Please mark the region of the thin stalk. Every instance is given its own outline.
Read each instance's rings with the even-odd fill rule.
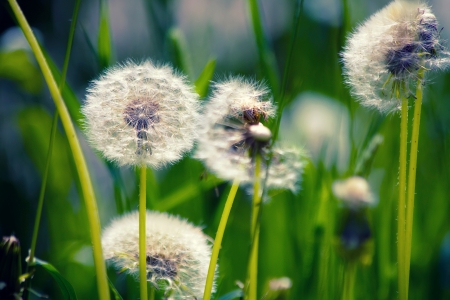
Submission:
[[[406,239],[405,258],[406,272],[405,276],[406,292],[406,299],[408,298],[409,282],[410,264],[412,241],[413,218],[414,212],[415,185],[416,181],[417,160],[418,150],[419,134],[421,113],[421,109],[423,94],[423,89],[422,82],[424,75],[424,68],[418,71],[418,81],[416,91],[416,97],[415,101],[413,125],[411,137],[411,143],[409,164],[407,197],[406,222]]]
[[[155,298],[155,288],[151,287],[150,289],[149,296],[149,300],[154,300]]]
[[[356,274],[356,266],[357,268],[356,262],[352,261],[346,263],[344,274],[344,282],[343,289],[342,300],[353,300],[354,298],[354,290]]]
[[[397,244],[398,276],[398,280],[399,300],[406,300],[407,298],[405,271],[405,242],[406,244],[405,235],[405,209],[406,187],[407,152],[407,135],[408,113],[408,98],[402,97],[401,119],[400,130],[400,148],[399,171],[399,200],[398,198],[397,237],[398,241]]]
[[[50,138],[48,150],[45,167],[43,175],[43,179],[41,185],[36,216],[29,256],[29,262],[32,263],[34,259],[34,255],[37,242],[38,231],[42,212],[48,174],[52,153],[54,140],[55,138],[58,119],[58,111],[55,111],[53,118]],[[65,85],[65,81],[69,63],[72,46],[75,30],[76,23],[79,9],[81,1],[77,0],[76,2],[72,19],[66,51],[63,67],[61,75],[61,80],[59,86],[59,90],[61,93]]]
[[[47,181],[48,177],[49,169],[52,153],[54,140],[55,138],[58,119],[58,114],[55,112],[52,123],[49,145],[47,154],[46,163],[43,175],[36,214],[35,223],[34,225],[32,238],[28,261],[26,269],[26,273],[29,273],[30,267],[34,265],[34,258],[39,228],[42,212]],[[29,290],[31,283],[31,277],[26,279],[23,297],[24,299],[28,299],[29,295]]]
[[[260,188],[261,182],[260,183],[261,171],[261,155],[256,153],[255,162],[254,187],[252,206],[251,229],[251,244],[249,260],[248,267],[248,273],[246,283],[245,291],[245,295],[244,299],[249,300],[257,300],[257,285],[258,263],[258,252],[259,240],[260,224],[259,220],[261,204]]]
[[[234,200],[239,186],[239,180],[235,179],[228,195],[215,237],[213,248],[207,276],[204,293],[203,300],[209,300],[211,297],[212,286],[214,281],[214,277],[219,253],[221,248],[222,241],[224,233]]]
[[[97,279],[99,299],[104,300],[109,300],[110,296],[105,263],[101,246],[100,227],[100,223],[97,205],[94,192],[84,156],[79,143],[75,129],[66,106],[53,76],[36,39],[28,23],[19,6],[15,0],[8,0],[14,14],[29,43],[32,50],[41,69],[59,114],[69,142],[73,155],[74,160],[79,176],[87,213],[93,247],[93,253]]]
[[[273,93],[277,95],[279,90],[279,78],[277,72],[276,61],[275,56],[269,46],[265,37],[260,15],[260,13],[258,5],[257,0],[248,0],[251,16],[252,25],[256,41],[259,56],[264,72],[265,76],[268,80],[268,81]]]
[[[295,6],[294,25],[295,23],[293,34],[292,32],[288,53],[284,67],[283,76],[279,94],[276,102],[277,106],[277,112],[274,127],[271,128],[273,133],[272,144],[274,144],[278,137],[279,129],[281,121],[284,105],[285,92],[287,84],[287,79],[289,75],[292,64],[291,61],[293,54],[297,37],[300,30],[300,17],[303,11],[303,6],[304,0],[297,0]]]
[[[146,251],[146,167],[142,165],[140,172],[140,189],[139,212],[139,262],[140,284],[140,299],[144,300],[148,300],[147,291],[147,274]]]

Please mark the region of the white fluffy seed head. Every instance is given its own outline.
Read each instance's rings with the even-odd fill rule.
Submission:
[[[85,127],[87,136],[92,145],[108,159],[122,165],[145,165],[155,168],[174,162],[181,158],[183,153],[190,150],[198,133],[199,106],[198,97],[184,77],[176,72],[168,65],[156,66],[150,60],[139,63],[129,61],[124,64],[113,67],[108,70],[90,85],[82,111],[85,116]]]
[[[200,134],[196,156],[204,162],[208,169],[221,178],[228,180],[238,179],[243,184],[251,184],[254,180],[255,159],[252,153],[257,150],[263,159],[260,176],[264,178],[266,171],[266,162],[269,154],[273,155],[266,184],[268,188],[290,189],[294,191],[298,190],[304,164],[301,151],[294,149],[273,148],[271,154],[268,146],[271,136],[270,130],[259,122],[275,115],[275,107],[266,87],[260,83],[252,81],[247,81],[242,78],[231,78],[223,82],[214,84],[215,89],[211,98],[205,108],[204,126]]]
[[[332,188],[334,195],[338,198],[343,201],[346,206],[353,209],[357,209],[373,205],[375,203],[375,199],[371,191],[368,182],[363,178],[358,176],[354,176],[345,180],[339,181],[334,181]]]
[[[450,62],[448,53],[441,44],[440,40],[438,23],[429,6],[420,1],[412,1],[398,0],[392,2],[362,24],[350,35],[345,48],[341,55],[344,66],[344,74],[354,96],[365,106],[377,109],[382,112],[390,112],[399,109],[401,97],[409,97],[412,89],[418,81],[418,69],[434,69],[445,68]]]
[[[146,240],[147,281],[151,282],[156,288],[164,290],[166,294],[177,299],[202,299],[211,255],[211,248],[207,241],[208,237],[197,227],[178,217],[163,213],[147,211]],[[133,212],[114,220],[104,231],[102,237],[102,243],[105,259],[117,269],[126,272],[139,280],[139,212]]]

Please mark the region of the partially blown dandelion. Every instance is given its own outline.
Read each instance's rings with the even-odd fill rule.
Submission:
[[[446,67],[450,61],[448,53],[440,42],[440,29],[437,21],[429,6],[420,1],[410,1],[399,0],[394,1],[374,15],[359,27],[350,37],[342,55],[344,66],[344,73],[355,97],[359,99],[360,103],[365,106],[378,109],[382,112],[388,112],[399,109],[401,97],[410,97],[412,89],[419,79],[418,71],[437,69]]]
[[[168,65],[156,66],[149,60],[138,64],[130,61],[124,64],[109,69],[98,79],[92,82],[88,90],[83,112],[86,117],[86,130],[89,141],[108,159],[122,165],[150,166],[156,168],[175,161],[182,157],[182,153],[190,150],[196,137],[198,120],[198,97],[187,83],[184,77],[178,74]]]
[[[283,149],[275,147],[269,151],[269,143],[272,136],[271,131],[260,122],[274,116],[275,109],[267,88],[262,84],[238,78],[232,78],[228,80],[214,85],[215,91],[205,109],[204,124],[203,130],[200,134],[198,145],[197,157],[203,160],[209,169],[223,179],[232,180],[237,179],[242,183],[253,183],[254,178],[255,156],[260,155],[263,159],[261,174],[265,174],[268,160],[270,154],[272,158],[266,185],[271,188],[288,188],[292,190],[297,190],[303,166],[300,151],[295,149]]]
[[[200,228],[194,226],[182,219],[165,213],[147,211],[147,219],[152,221],[147,223],[146,249],[147,279],[155,288],[164,290],[166,295],[181,299],[202,299],[211,251],[210,246],[207,241],[207,237]],[[139,253],[138,244],[139,236],[138,223],[138,213],[134,212],[115,220],[103,231],[102,243],[106,260],[120,270],[128,273],[139,280]]]

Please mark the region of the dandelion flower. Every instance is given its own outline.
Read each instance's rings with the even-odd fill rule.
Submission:
[[[223,179],[230,180],[238,179],[243,184],[253,183],[254,178],[255,156],[260,155],[263,161],[261,170],[261,174],[266,175],[268,159],[272,157],[266,184],[268,188],[287,188],[293,191],[297,190],[303,168],[303,164],[300,151],[295,149],[269,148],[269,143],[272,136],[271,131],[260,122],[275,115],[275,107],[267,89],[263,84],[252,81],[247,81],[239,77],[230,79],[214,85],[215,90],[209,102],[206,106],[204,114],[204,126],[199,138],[196,156],[203,161],[209,169]]]
[[[146,245],[147,279],[155,288],[164,290],[166,295],[181,299],[202,299],[211,253],[211,248],[207,241],[208,237],[204,234],[200,228],[192,225],[185,220],[165,213],[147,211],[147,220],[152,220],[146,224]],[[103,231],[102,244],[106,261],[115,266],[118,270],[126,272],[139,280],[139,219],[138,212],[134,212],[116,219]]]
[[[363,178],[358,176],[354,176],[342,181],[335,181],[333,184],[332,189],[335,196],[343,201],[345,205],[351,208],[359,208],[369,206],[375,203],[375,199],[371,191],[368,182]]]
[[[401,97],[410,97],[412,87],[416,84],[419,78],[418,73],[419,69],[430,70],[446,67],[450,62],[448,53],[440,41],[440,31],[437,20],[428,5],[420,1],[409,1],[399,0],[392,2],[374,15],[361,25],[357,29],[350,37],[342,55],[344,66],[344,72],[353,94],[364,106],[377,109],[382,112],[390,112],[400,108]]]
[[[86,133],[91,144],[108,159],[122,165],[144,165],[157,168],[180,159],[183,153],[191,149],[197,134],[198,116],[198,96],[187,83],[185,78],[175,72],[169,65],[155,66],[150,60],[139,63],[129,62],[109,69],[90,85],[86,98],[86,102],[82,110],[86,118]]]

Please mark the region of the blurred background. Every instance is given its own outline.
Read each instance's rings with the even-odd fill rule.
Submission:
[[[259,291],[262,296],[270,279],[286,276],[293,280],[288,299],[340,299],[344,263],[336,252],[334,244],[340,206],[331,191],[332,181],[353,175],[363,152],[378,133],[384,139],[365,174],[379,203],[368,211],[374,246],[370,264],[358,269],[355,299],[393,299],[397,298],[396,267],[396,235],[399,117],[396,113],[385,116],[361,107],[352,99],[342,77],[339,56],[349,32],[390,1],[325,0],[303,1],[283,0],[263,0],[258,2],[266,43],[273,54],[274,77],[285,87],[284,107],[280,130],[280,142],[305,148],[309,154],[301,191],[295,195],[289,191],[271,192],[263,209],[259,265]],[[169,62],[182,70],[192,82],[196,80],[208,62],[215,61],[213,81],[239,74],[266,81],[274,91],[278,89],[266,75],[254,34],[248,3],[243,0],[181,0],[177,1],[107,0],[101,1],[81,1],[67,76],[67,83],[63,94],[76,124],[82,124],[82,117],[78,110],[89,83],[110,65],[130,59],[138,61],[149,58],[159,62]],[[54,105],[31,50],[14,20],[8,4],[3,0],[0,10],[0,236],[15,235],[21,242],[22,258],[26,258],[30,245],[37,203],[48,146]],[[450,137],[450,72],[432,73],[425,90],[420,135],[411,270],[410,299],[449,299],[450,295]],[[79,299],[96,299],[97,292],[86,212],[80,192],[76,170],[63,128],[59,126],[52,158],[36,256],[53,264],[74,287]],[[174,165],[148,174],[148,208],[177,214],[202,227],[209,236],[214,237],[230,184],[216,179],[210,173],[205,180],[202,163],[186,157]],[[83,132],[78,131],[96,191],[102,227],[106,226],[114,217],[137,208],[138,197],[136,169],[118,168],[107,163],[86,144]],[[248,251],[251,197],[241,188],[230,217],[219,259],[218,297],[237,289],[236,281],[245,280]],[[57,72],[63,65],[75,1],[18,1],[25,15]],[[109,275],[124,299],[138,299],[138,282],[109,268]],[[61,295],[51,276],[38,268],[32,282],[33,290],[58,300]],[[446,0],[428,1],[442,26],[441,38],[450,40],[450,2]],[[290,48],[293,55],[288,62]]]

